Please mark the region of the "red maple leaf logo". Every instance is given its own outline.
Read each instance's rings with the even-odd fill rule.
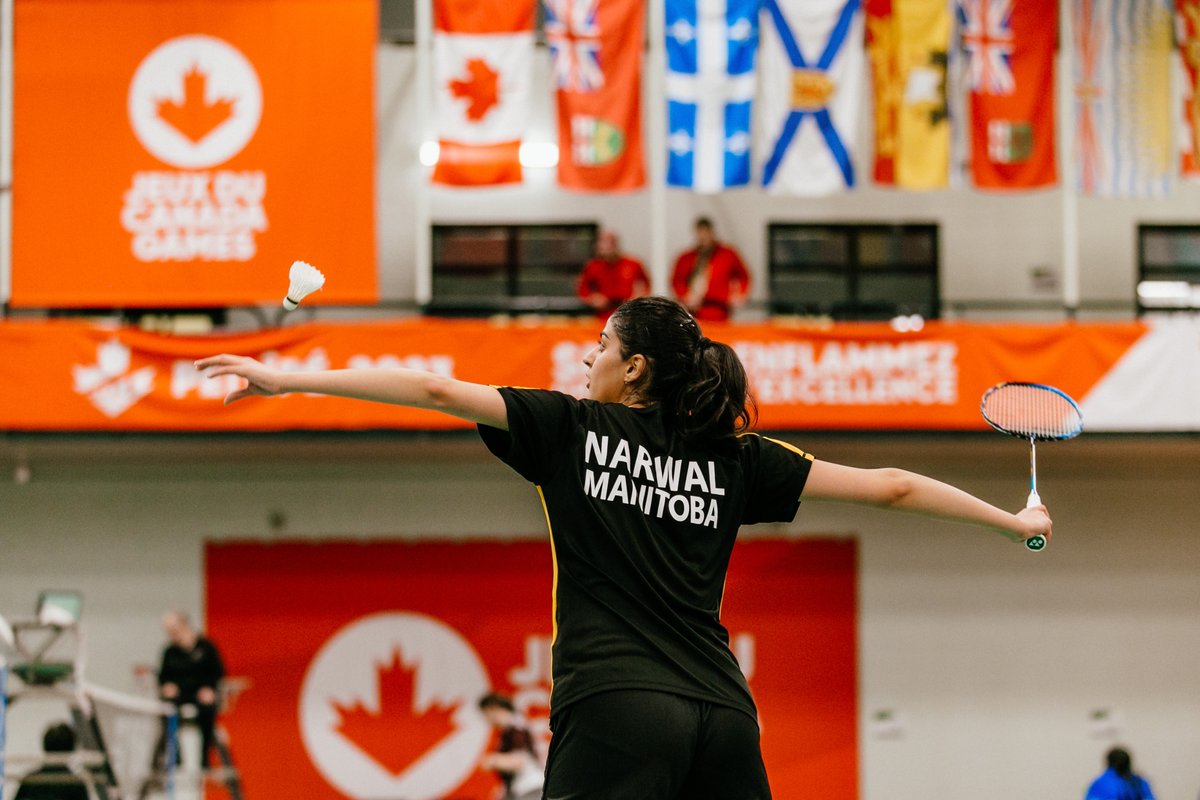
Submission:
[[[233,116],[235,102],[224,98],[209,103],[206,98],[208,76],[195,65],[183,76],[184,94],[182,105],[172,100],[158,100],[156,109],[158,116],[194,143],[199,143],[214,130]]]
[[[490,109],[498,104],[499,76],[483,59],[475,58],[467,61],[466,68],[469,77],[450,81],[448,85],[453,96],[462,99],[468,99],[470,103],[466,112],[468,119],[478,121],[484,117]]]
[[[352,708],[332,701],[339,717],[338,732],[394,776],[399,776],[414,762],[457,728],[451,718],[460,704],[448,707],[438,703],[418,711],[414,702],[414,684],[415,670],[403,663],[400,649],[395,648],[389,665],[376,663],[379,699],[378,711],[367,711],[359,699]]]

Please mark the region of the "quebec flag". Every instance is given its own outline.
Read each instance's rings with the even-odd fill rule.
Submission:
[[[760,0],[665,0],[667,126],[667,184],[707,194],[750,183],[751,175],[751,111],[756,88],[756,63]]]
[[[865,67],[864,22],[859,0],[764,0],[771,31],[763,33],[761,114],[759,125],[763,153],[762,184],[772,193],[812,196],[829,195],[855,186],[854,152]]]

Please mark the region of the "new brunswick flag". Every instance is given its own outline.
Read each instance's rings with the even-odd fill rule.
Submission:
[[[465,186],[511,183],[523,180],[518,152],[529,115],[532,74],[534,6],[532,0],[434,0],[434,106],[440,153],[433,175],[433,182]]]
[[[640,105],[644,18],[643,0],[545,0],[545,34],[553,63],[552,68],[556,89],[559,142],[558,182],[566,188],[585,191],[626,191],[638,189],[645,184]]]
[[[875,116],[875,145],[874,178],[877,183],[913,189],[931,189],[948,185],[951,133],[948,110],[947,69],[952,17],[948,4],[942,0],[866,0],[867,47],[872,73]]]
[[[1200,180],[1200,0],[1176,0],[1176,29],[1178,36],[1179,60],[1182,94],[1178,101],[1181,107],[1179,117],[1181,154],[1180,159],[1180,177],[1191,180]]]
[[[956,0],[962,50],[967,63],[971,131],[971,168],[974,185],[989,189],[1029,189],[1053,185],[1057,179],[1055,150],[1054,53],[1058,31],[1057,0]]]

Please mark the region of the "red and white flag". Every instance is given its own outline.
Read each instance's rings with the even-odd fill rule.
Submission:
[[[1176,27],[1179,58],[1177,62],[1180,75],[1178,82],[1182,96],[1177,99],[1179,110],[1180,173],[1183,178],[1191,181],[1200,180],[1200,0],[1176,0]]]
[[[971,168],[975,186],[990,189],[1025,189],[1049,186],[1057,181],[1055,153],[1054,54],[1058,31],[1057,3],[1053,0],[956,0],[960,25],[961,44],[967,64],[971,126]]]
[[[586,191],[627,191],[641,188],[645,182],[640,107],[644,13],[643,0],[545,0],[545,32],[552,59],[557,95],[559,150],[558,181],[563,187]]]
[[[532,76],[534,6],[532,0],[434,0],[434,106],[440,153],[433,174],[433,182],[461,186],[470,186],[521,182],[522,176],[518,150],[529,117]]]

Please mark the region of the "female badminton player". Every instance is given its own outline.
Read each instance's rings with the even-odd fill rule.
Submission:
[[[793,447],[746,431],[752,415],[745,370],[732,348],[707,339],[685,307],[661,297],[629,300],[614,312],[585,360],[588,400],[543,390],[492,387],[404,369],[280,372],[245,356],[219,355],[196,362],[210,377],[236,375],[248,382],[225,401],[290,392],[318,393],[439,410],[475,423],[488,449],[539,489],[548,521],[556,566],[551,729],[544,796],[553,800],[623,798],[654,800],[758,800],[771,797],[759,743],[756,708],[719,618],[726,569],[739,525],[793,520],[802,498],[848,502],[914,512],[991,528],[1015,541],[1050,532],[1052,524],[1044,505],[1009,513],[944,483],[900,469],[858,469],[815,459]]]

